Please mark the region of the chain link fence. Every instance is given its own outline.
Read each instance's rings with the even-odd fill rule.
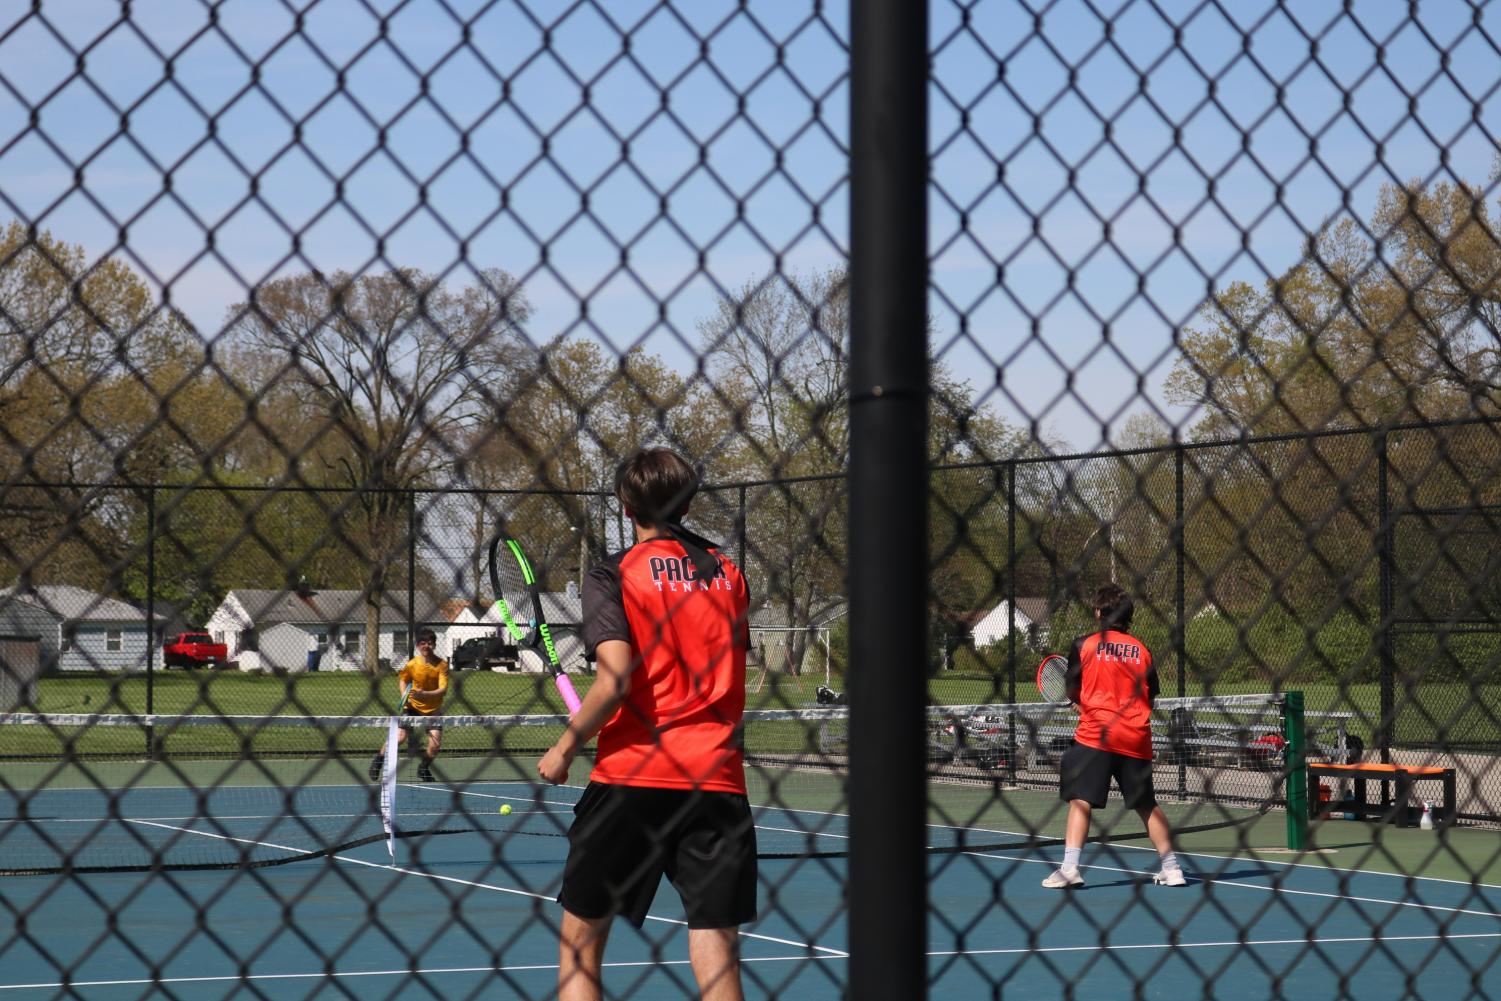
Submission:
[[[566,721],[544,649],[507,632],[485,561],[502,532],[526,545],[561,669],[591,687],[581,591],[589,574],[635,540],[612,477],[635,448],[664,444],[688,457],[705,481],[686,520],[746,572],[750,597],[743,749],[759,848],[756,921],[741,927],[735,973],[705,986],[673,895],[662,890],[643,929],[617,928],[602,979],[606,997],[705,997],[738,977],[750,997],[1312,995],[1494,996],[1501,824],[1501,238],[1496,231],[1501,35],[1493,5],[957,1],[897,3],[455,0],[62,4],[0,11],[0,897],[9,992],[87,998],[120,989],[173,996],[559,997],[559,888],[580,780],[553,790],[536,769]],[[1087,888],[1061,895],[1037,887],[1073,836],[1055,788],[1076,720],[1038,700],[1037,662],[1092,631],[1091,596],[1106,581],[1126,587],[1161,680],[1150,770],[1192,880],[1180,889],[1144,882],[1152,845],[1130,810],[1097,811],[1085,850]],[[399,706],[394,677],[427,627],[453,670],[435,782],[366,770]]]

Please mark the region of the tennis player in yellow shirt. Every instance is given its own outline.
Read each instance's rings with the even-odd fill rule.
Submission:
[[[426,750],[419,763],[418,776],[422,782],[436,781],[430,767],[441,746],[442,722],[442,705],[448,684],[449,663],[435,654],[436,636],[431,629],[423,629],[417,633],[416,654],[401,669],[399,681],[402,698],[401,724],[398,733],[400,742],[416,741],[418,728],[425,730],[427,738]],[[380,778],[384,762],[384,748],[372,758],[368,775],[373,782]]]

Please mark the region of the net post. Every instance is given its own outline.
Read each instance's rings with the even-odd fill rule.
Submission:
[[[1287,848],[1294,851],[1303,851],[1307,848],[1309,816],[1306,761],[1304,695],[1301,691],[1285,692],[1283,718],[1284,725],[1287,816]]]

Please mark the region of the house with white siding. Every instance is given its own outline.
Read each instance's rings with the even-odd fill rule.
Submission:
[[[39,668],[43,674],[55,671],[140,671],[146,669],[148,656],[156,645],[148,631],[145,612],[131,604],[72,585],[37,585],[23,592],[11,587],[0,592],[0,631],[17,635],[37,635],[39,642]],[[163,624],[162,616],[157,616],[157,640]]]
[[[281,672],[348,670],[364,670],[365,605],[359,590],[278,590],[234,589],[228,592],[205,626],[216,641],[226,643],[230,660],[238,663],[241,669]],[[417,628],[432,628],[438,636],[437,654],[446,658],[465,639],[492,635],[504,625],[494,604],[478,609],[462,599],[440,601],[420,592],[416,597],[413,619]],[[571,585],[565,593],[545,592],[540,596],[561,664],[568,670],[585,670],[579,627],[583,613],[577,588]],[[387,593],[382,608],[378,657],[397,668],[412,655],[414,647],[405,607],[406,591]],[[542,671],[544,654],[539,651],[521,650],[519,669]]]
[[[539,597],[561,667],[566,671],[575,672],[589,670],[584,654],[581,632],[582,613],[581,598],[576,584],[570,581],[565,592],[540,592]],[[438,654],[446,658],[465,641],[472,639],[485,639],[501,633],[506,627],[497,605],[493,603],[477,608],[470,602],[456,599],[441,606],[450,623],[446,635],[439,638]],[[544,650],[524,648],[518,651],[517,671],[539,671],[546,670]],[[527,623],[519,622],[524,630]]]
[[[801,674],[811,672],[827,674],[832,656],[831,646],[833,630],[848,614],[847,602],[842,598],[815,599],[807,615],[808,622],[793,626],[789,610],[785,605],[767,601],[749,612],[750,647],[747,660],[748,667],[763,669],[774,673]],[[798,637],[803,639],[803,662],[795,667],[791,661]]]
[[[363,670],[365,641],[365,599],[357,590],[288,590],[234,589],[228,592],[205,626],[218,642],[226,643],[230,660],[239,663],[242,669],[292,672],[309,670]],[[408,623],[405,590],[386,593],[382,604],[377,656],[389,664],[399,665],[411,656],[414,645]],[[439,634],[440,645],[448,626],[437,601],[420,591],[415,597],[412,620],[417,628],[429,627]]]
[[[970,637],[973,646],[978,649],[1005,641],[1009,635],[1013,621],[1022,642],[1034,645],[1045,644],[1050,620],[1050,611],[1047,599],[1038,597],[1021,597],[1016,599],[1014,618],[1009,601],[1002,599],[998,604],[978,615],[970,629]]]

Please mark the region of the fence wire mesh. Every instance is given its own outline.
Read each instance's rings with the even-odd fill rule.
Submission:
[[[894,958],[850,951],[851,690],[888,683],[851,657],[851,304],[863,248],[850,244],[852,66],[861,63],[846,5],[752,0],[363,0],[38,3],[0,10],[0,883],[2,987],[21,996],[492,997],[839,997]],[[927,0],[927,76],[926,152],[928,423],[928,537],[882,540],[927,553],[928,584],[901,626],[925,637],[927,801],[883,804],[927,819],[927,941],[915,943],[930,993],[947,996],[1495,997],[1501,982],[1501,242],[1494,219],[1501,171],[1501,32],[1493,3]],[[734,698],[711,722],[735,733],[756,831],[755,918],[707,948],[701,930],[737,926],[663,887],[643,924],[580,945],[557,901],[593,742],[557,788],[537,773],[568,719],[548,655],[587,697],[598,681],[587,593],[637,539],[615,469],[639,447],[673,448],[704,480],[686,520],[744,572],[749,594],[730,657]],[[1059,786],[1079,715],[1040,700],[1038,662],[1097,632],[1092,602],[1105,583],[1134,598],[1133,640],[1151,653],[1160,687],[1144,768],[1188,885],[1154,884],[1163,846],[1112,790],[1081,836]],[[427,629],[449,670],[443,713],[382,767],[401,672]],[[506,625],[485,557],[502,532],[526,547],[550,641]],[[689,618],[640,613],[632,654],[644,664]],[[1038,886],[1081,842],[1083,887],[1065,895]],[[678,835],[659,824],[641,850],[653,857]]]

